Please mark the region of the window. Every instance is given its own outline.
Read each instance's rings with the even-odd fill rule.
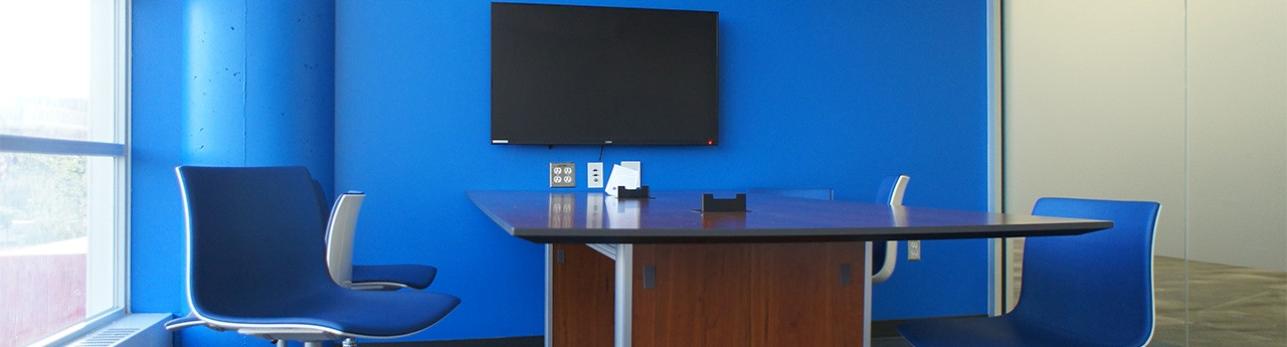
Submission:
[[[0,112],[0,308],[0,336],[17,346],[70,335],[123,314],[125,303],[125,246],[127,203],[128,0],[0,0]]]

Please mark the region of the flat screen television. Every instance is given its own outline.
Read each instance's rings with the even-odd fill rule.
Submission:
[[[504,3],[492,3],[492,30],[491,139],[493,144],[546,144],[714,145],[718,143],[717,12]]]

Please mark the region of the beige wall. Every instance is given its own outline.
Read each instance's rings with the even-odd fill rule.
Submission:
[[[1036,198],[1044,196],[1063,196],[1160,201],[1163,205],[1156,246],[1160,255],[1184,256],[1185,210],[1185,118],[1184,1],[1085,1],[1006,1],[1003,16],[1005,210],[1028,212]]]
[[[1188,23],[1189,215],[1189,259],[1287,271],[1287,0],[1188,0]]]
[[[1093,1],[1006,1],[1004,19],[1004,79],[1006,210],[1025,211],[1039,196],[1069,196],[1153,200],[1163,203],[1157,246],[1158,254],[1218,263],[1287,270],[1287,0]]]

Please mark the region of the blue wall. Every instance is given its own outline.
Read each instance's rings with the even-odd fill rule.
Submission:
[[[985,1],[786,1],[774,0],[624,1],[569,1],[597,5],[715,10],[720,12],[721,144],[717,147],[608,147],[604,161],[642,160],[646,182],[656,189],[778,187],[833,187],[841,199],[870,199],[881,177],[902,172],[913,176],[906,204],[986,210],[986,44]],[[418,339],[538,335],[542,328],[542,247],[507,236],[466,200],[465,191],[473,189],[546,189],[546,164],[551,161],[591,162],[598,157],[599,147],[494,146],[489,144],[489,4],[483,1],[338,1],[336,13],[336,189],[368,192],[355,253],[357,263],[404,262],[434,264],[442,268],[433,289],[458,295],[464,300],[457,311]],[[987,296],[986,241],[924,242],[924,261],[900,264],[892,280],[875,288],[874,309],[877,319],[986,313]]]
[[[277,165],[304,165],[327,189],[332,185],[333,161],[334,5],[323,1],[280,1],[258,2],[211,0],[189,0],[186,12],[186,50],[187,74],[192,78],[185,81],[186,100],[183,132],[184,136],[184,164],[254,166]]]
[[[288,161],[325,167],[327,143],[295,144],[297,134],[312,142],[333,130],[334,190],[360,189],[368,192],[356,253],[358,263],[432,263],[442,269],[433,289],[458,295],[464,300],[459,309],[433,329],[409,339],[443,339],[535,335],[542,333],[542,248],[507,236],[467,202],[464,192],[473,189],[545,189],[545,167],[549,161],[590,162],[598,157],[598,147],[495,146],[488,144],[489,94],[489,7],[486,1],[357,1],[280,3],[240,2],[218,6],[253,25],[249,37],[225,32],[219,39],[244,40],[243,50],[198,52],[203,42],[185,29],[197,2],[134,0],[133,136],[132,303],[134,311],[184,313],[181,212],[172,167],[181,163],[272,164]],[[604,161],[643,160],[646,182],[657,189],[743,189],[749,187],[833,187],[841,199],[867,200],[882,177],[901,172],[913,177],[906,204],[984,210],[986,205],[985,1],[823,1],[787,2],[775,0],[631,1],[565,1],[597,5],[715,10],[721,12],[721,144],[717,147],[608,147]],[[892,280],[875,288],[874,309],[877,319],[984,313],[987,307],[986,241],[926,241],[921,262],[901,261]],[[262,345],[257,341],[192,328],[178,340],[185,345]],[[194,65],[220,79],[205,85],[247,108],[245,113],[209,99],[188,99],[204,85],[187,70]],[[196,64],[243,57],[252,77],[266,74],[287,83],[246,83],[239,99],[231,69],[236,63]],[[334,71],[334,129],[323,129],[331,100],[324,97],[330,71]],[[327,31],[326,15],[334,15],[334,46],[312,35]],[[201,135],[201,123],[222,129],[224,136]],[[319,65],[289,65],[302,57],[321,59]],[[271,56],[256,55],[273,47],[291,48]],[[202,103],[229,113],[191,108]],[[228,150],[202,153],[201,144]],[[333,53],[334,70],[321,65]],[[280,112],[301,108],[311,111],[287,115]],[[303,86],[300,95],[282,91]],[[277,67],[256,72],[261,63]],[[325,169],[312,170],[325,181]],[[251,6],[239,17],[235,8]],[[298,11],[317,15],[290,17]]]
[[[133,178],[131,305],[134,312],[170,312],[181,315],[188,311],[184,296],[183,227],[179,196],[173,171],[175,165],[304,165],[328,190],[333,184],[333,119],[334,3],[308,0],[270,2],[203,0],[181,2],[137,0],[133,2],[134,29],[132,162]],[[263,345],[264,340],[197,328],[184,330],[175,340],[181,345]]]
[[[184,54],[183,3],[161,0],[134,0],[132,4],[132,22],[131,147],[130,294],[131,309],[136,312],[186,312],[186,304],[183,298],[183,233],[182,210],[173,168],[180,163],[182,140],[181,133],[185,96],[180,89],[186,64]]]

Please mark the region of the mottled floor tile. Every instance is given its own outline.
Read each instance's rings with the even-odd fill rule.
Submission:
[[[1185,346],[1186,340],[1186,324],[1182,321],[1173,321],[1159,317],[1155,326],[1153,338],[1150,344],[1152,346]]]
[[[1190,330],[1188,341],[1188,346],[1281,346],[1281,344],[1276,344],[1274,340],[1260,336],[1235,332],[1216,329],[1209,329],[1197,327]]]
[[[1233,301],[1219,306],[1198,311],[1193,311],[1190,316],[1194,323],[1191,327],[1192,331],[1200,332],[1206,330],[1218,330],[1250,335],[1266,338],[1278,344],[1287,344],[1287,292],[1273,290],[1249,297]]]
[[[1155,275],[1157,322],[1154,341],[1165,344],[1195,346],[1287,346],[1287,273],[1268,270],[1249,268],[1163,257],[1157,257],[1155,261]]]

